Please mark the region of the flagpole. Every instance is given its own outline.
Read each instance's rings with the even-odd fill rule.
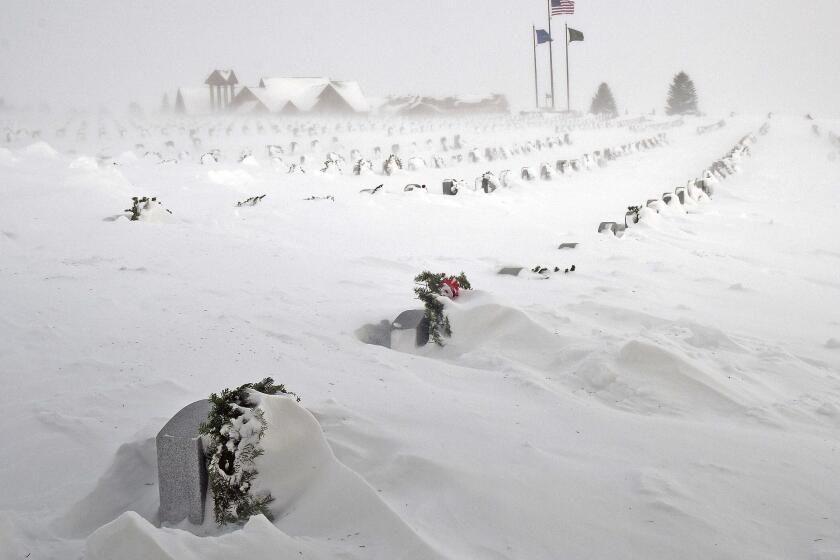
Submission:
[[[533,58],[534,64],[534,75],[535,97],[537,111],[540,108],[538,86],[538,78],[537,55],[536,30],[534,25],[532,25]]]
[[[570,96],[569,73],[569,41],[568,26],[566,22],[565,27],[566,53],[566,68],[567,102],[567,112],[571,111],[570,110]]]
[[[554,84],[553,61],[553,41],[549,41],[550,74],[551,86],[551,92],[552,110],[555,110],[555,88]],[[548,14],[548,29],[549,37],[553,39],[552,33],[551,22],[551,0],[547,0]]]

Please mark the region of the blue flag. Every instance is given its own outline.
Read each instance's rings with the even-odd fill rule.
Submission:
[[[553,41],[553,40],[549,33],[543,29],[536,30],[536,35],[537,43],[540,44]]]

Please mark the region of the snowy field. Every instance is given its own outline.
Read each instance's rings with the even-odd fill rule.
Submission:
[[[840,559],[840,235],[840,147],[828,137],[840,121],[735,116],[720,129],[696,133],[718,118],[599,121],[509,117],[416,121],[135,120],[93,116],[51,119],[0,117],[0,427],[7,444],[0,470],[0,559],[207,560],[239,558],[448,559]],[[160,528],[154,435],[175,412],[212,392],[270,376],[300,394],[303,402],[268,397],[264,408],[271,423],[260,464],[261,480],[275,495],[273,524],[258,516],[240,530],[218,531],[209,514],[204,525]],[[406,353],[362,342],[364,328],[416,307],[412,278],[422,271],[466,273],[475,288],[447,306],[454,333],[443,348],[431,345]],[[650,209],[621,237],[596,232],[601,221],[623,222],[626,209],[685,185],[751,133],[755,140],[734,175],[714,186],[713,198]],[[617,159],[545,180],[522,181],[519,169],[629,145]],[[140,222],[125,217],[133,196],[156,196],[162,205]],[[472,188],[483,172],[516,178],[489,194]],[[396,145],[405,170],[383,176],[382,163]],[[457,196],[443,196],[440,183],[449,177],[467,181]],[[353,156],[371,159],[372,174],[353,175]],[[497,275],[502,266],[526,267],[518,277]],[[329,151],[347,162],[323,171]],[[562,269],[545,277],[528,271],[537,265]],[[662,135],[660,145],[636,150],[636,143]],[[253,207],[235,203],[265,194]],[[494,161],[484,160],[487,148],[498,148]],[[428,188],[403,191],[412,182]],[[306,173],[287,173],[293,163]]]

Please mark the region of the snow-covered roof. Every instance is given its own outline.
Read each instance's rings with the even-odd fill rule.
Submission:
[[[296,92],[290,91],[286,88],[276,87],[276,83],[269,87],[253,88],[252,91],[260,100],[264,102],[270,111],[278,111],[285,107],[286,104],[291,102],[295,99],[300,97]]]
[[[176,96],[175,105],[175,111],[187,114],[207,114],[213,112],[213,108],[210,95],[210,89],[206,87],[187,87],[183,88],[179,88]]]
[[[357,81],[333,81],[332,84],[341,95],[356,112],[367,112],[371,110],[371,106]]]
[[[329,90],[333,90],[354,112],[366,112],[370,111],[370,105],[364,95],[358,83],[353,81],[332,81],[326,78],[316,77],[295,77],[291,78],[265,78],[261,79],[259,88],[252,88],[253,93],[261,90],[275,106],[281,106],[282,101],[290,101],[301,111],[307,112],[315,108]]]

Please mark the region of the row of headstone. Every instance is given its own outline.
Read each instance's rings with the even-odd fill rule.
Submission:
[[[201,150],[206,139],[240,132],[247,135],[253,132],[272,135],[287,134],[294,137],[309,134],[311,138],[309,143],[310,149],[320,149],[320,145],[331,145],[327,136],[331,129],[322,124],[297,120],[272,122],[271,118],[259,118],[235,116],[209,117],[168,117],[164,121],[134,117],[126,121],[108,117],[100,118],[99,130],[101,138],[111,136],[153,138],[157,136],[167,139],[162,143],[163,149],[174,152],[183,144],[179,137],[186,138],[201,164],[219,163],[224,159],[220,148]],[[502,160],[518,154],[549,149],[570,144],[569,129],[600,128],[605,123],[592,121],[586,118],[558,119],[555,129],[559,134],[508,147],[486,147],[469,157],[474,160],[489,161]],[[478,123],[474,127],[476,131],[517,130],[534,124],[545,125],[544,118],[514,116],[475,118],[465,121]],[[286,144],[271,143],[264,146],[274,166],[294,170],[308,166],[303,162],[290,165],[282,162],[282,158],[298,149],[298,139]],[[368,119],[361,122],[353,121],[331,123],[334,131],[369,130],[385,129],[385,125],[375,119]],[[460,127],[464,126],[464,120],[459,118],[440,126],[427,123],[398,126],[400,133]],[[465,147],[459,133],[453,136],[441,138],[441,148],[457,150]],[[189,159],[190,150],[182,150],[176,155],[163,155],[158,162],[172,163]],[[97,129],[84,120],[78,125],[78,133],[85,136]],[[446,162],[443,157],[436,155],[425,163],[439,168],[444,167]],[[55,133],[64,135],[79,119],[71,118]],[[339,166],[334,158],[332,165],[325,165],[321,168],[334,173]],[[360,150],[354,150],[348,161],[362,160]],[[332,147],[340,146],[338,137],[332,136]],[[429,137],[425,144],[428,149],[434,144]],[[392,152],[399,153],[399,144],[394,144]],[[459,154],[455,162],[460,162],[463,156]],[[243,162],[256,161],[246,157]],[[418,160],[418,168],[423,164]]]
[[[681,118],[663,122],[648,122],[643,117],[643,121],[638,124],[634,124],[629,127],[630,131],[638,132],[646,130],[656,130],[660,131],[685,126],[685,121]]]
[[[607,161],[612,161],[621,155],[625,155],[634,151],[650,149],[663,144],[666,136],[662,133],[654,137],[644,139],[634,143],[626,144],[619,148],[608,148],[585,154],[581,158],[572,160],[559,160],[553,165],[543,161],[539,168],[539,173],[534,167],[526,166],[521,168],[519,177],[524,181],[529,182],[538,178],[551,181],[555,176],[555,170],[562,174],[605,166]],[[476,178],[474,190],[482,190],[486,193],[492,193],[500,187],[512,187],[518,184],[513,177],[511,170],[502,170],[498,177],[489,171]],[[448,179],[443,182],[442,191],[444,195],[455,195],[463,188],[464,182]]]
[[[718,130],[726,126],[726,120],[721,120],[717,122],[709,125],[701,126],[697,127],[697,134],[699,135]]]
[[[738,171],[737,162],[743,158],[751,156],[751,146],[758,140],[754,134],[747,134],[733,148],[722,157],[715,161],[703,171],[700,178],[690,179],[684,187],[677,187],[673,193],[665,191],[660,199],[648,199],[644,207],[659,213],[662,205],[671,206],[682,206],[695,203],[704,199],[711,199],[714,192],[714,185],[726,179]],[[598,233],[609,233],[620,237],[626,230],[639,222],[643,214],[642,206],[629,206],[625,215],[623,224],[616,222],[601,222],[598,227]],[[766,131],[765,125],[761,129]]]
[[[637,151],[643,151],[663,145],[667,139],[663,132],[659,135],[623,145],[616,148],[607,148],[584,154],[580,158],[568,160],[564,159],[557,160],[554,165],[547,162],[540,163],[539,172],[530,166],[526,166],[521,169],[520,178],[525,181],[533,181],[538,178],[549,181],[555,178],[555,171],[562,175],[585,170],[590,170],[596,167],[605,167],[608,162]]]

